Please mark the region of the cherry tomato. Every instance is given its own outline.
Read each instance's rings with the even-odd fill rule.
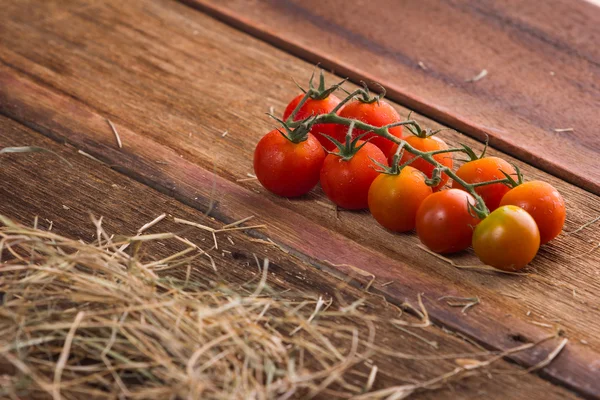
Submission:
[[[456,189],[451,189],[434,193],[429,196],[421,203],[416,216],[416,228],[418,236],[423,244],[436,253],[451,253],[463,250],[470,246],[474,227],[481,221],[469,213],[468,203],[475,206],[476,202],[473,196],[466,192]]]
[[[405,138],[407,143],[418,150],[427,152],[432,151],[448,149],[447,144],[441,139],[436,136],[431,136],[427,138],[421,138],[417,136],[410,136]],[[409,165],[426,174],[430,179],[432,177],[434,166],[425,160],[421,159],[417,159]],[[444,166],[452,169],[453,161],[451,153],[442,153],[433,156],[433,158]],[[432,188],[434,192],[439,190],[445,185],[449,178],[447,174],[443,173],[439,184]],[[415,156],[407,151],[404,152],[399,164],[402,164],[415,157]],[[387,156],[391,160],[397,148],[397,144]]]
[[[320,175],[320,180],[323,190],[329,199],[339,206],[350,210],[367,208],[368,204],[368,191],[373,181],[379,174],[376,170],[373,160],[385,165],[387,164],[386,158],[379,148],[370,143],[366,143],[351,159],[346,160],[334,154],[329,154],[325,159]],[[356,146],[360,146],[363,143],[359,141]]]
[[[503,171],[510,175],[516,176],[516,172],[513,166],[501,158],[495,157],[486,157],[465,163],[456,171],[456,175],[467,183],[471,184],[501,179],[506,177],[499,171]],[[483,199],[489,210],[493,211],[499,207],[501,199],[511,189],[506,185],[498,183],[496,184],[486,185],[478,187],[475,190]],[[455,180],[452,184],[452,188],[465,189]]]
[[[338,113],[339,116],[346,118],[355,119],[374,126],[379,127],[398,122],[402,120],[396,110],[387,102],[383,100],[379,100],[379,102],[366,103],[359,100],[354,100],[343,107]],[[370,142],[379,148],[387,156],[395,144],[391,141],[373,133],[369,133],[363,137],[363,140],[371,139]],[[337,124],[335,133],[331,136],[341,142],[344,141],[348,130],[348,126]],[[388,129],[390,134],[399,138],[402,138],[402,125]],[[352,133],[354,138],[366,132],[366,131],[354,128]]]
[[[557,236],[562,230],[566,218],[565,203],[559,192],[551,185],[545,182],[539,181],[526,182],[512,189],[504,195],[500,203],[501,206],[510,205],[518,206],[528,212],[534,219],[539,229],[541,244],[545,244]]]
[[[431,187],[427,186],[425,182],[425,177],[423,173],[409,166],[405,166],[398,175],[393,175],[381,173],[372,183],[368,194],[368,202],[369,208],[374,218],[384,227],[395,232],[404,232],[409,231],[415,228],[416,214],[421,202],[432,193]]]
[[[312,115],[326,114],[331,112],[340,102],[339,98],[332,94],[321,100],[309,98],[303,105],[294,117],[295,122],[309,117]],[[311,132],[327,150],[333,150],[335,147],[331,141],[322,135],[323,134],[330,136],[335,135],[336,124],[316,124],[311,127]],[[304,93],[294,98],[287,106],[283,114],[283,121],[287,120],[304,96]]]
[[[321,167],[325,158],[326,154],[319,142],[313,135],[309,133],[306,140],[298,143],[294,143],[285,137],[277,130],[273,130],[265,135],[257,144],[254,154],[254,171],[261,184],[270,191],[278,195],[286,197],[295,197],[303,195],[312,189],[318,182]]]
[[[521,269],[534,259],[540,245],[540,233],[536,224],[531,215],[521,208],[511,205],[498,207],[475,228],[472,245],[476,254],[483,263],[505,271],[516,271]]]

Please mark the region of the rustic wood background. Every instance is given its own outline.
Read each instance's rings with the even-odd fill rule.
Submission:
[[[600,171],[596,162],[600,149],[600,137],[596,134],[600,101],[600,14],[598,6],[582,1],[562,0],[542,1],[520,0],[449,1],[423,0],[392,1],[388,0],[361,1],[277,0],[185,0],[183,1],[294,54],[357,80],[382,83],[388,90],[389,97],[482,141],[488,134],[493,145],[533,165],[600,195]],[[485,69],[489,74],[479,81],[471,82]]]
[[[435,326],[430,333],[446,352],[458,352],[476,344],[487,349],[503,349],[545,337],[560,326],[571,340],[556,360],[537,375],[501,376],[458,387],[465,398],[485,392],[490,398],[533,398],[540,393],[554,398],[600,397],[600,332],[598,291],[600,287],[599,223],[573,235],[565,234],[542,248],[524,277],[459,270],[420,249],[415,235],[394,235],[380,228],[366,212],[336,212],[319,189],[300,200],[276,198],[250,179],[254,144],[273,125],[264,114],[272,107],[278,114],[298,91],[291,78],[304,83],[315,66],[260,39],[278,37],[277,46],[294,52],[303,46],[290,40],[290,30],[334,16],[305,19],[302,13],[291,19],[288,11],[308,8],[308,2],[258,2],[242,10],[242,1],[203,3],[202,7],[242,27],[255,26],[249,35],[220,22],[205,13],[172,0],[143,0],[134,2],[78,0],[2,1],[0,34],[0,146],[39,145],[55,149],[77,164],[71,169],[45,154],[0,156],[0,213],[28,222],[36,215],[52,221],[59,232],[85,238],[93,232],[87,214],[104,215],[110,230],[121,233],[132,232],[162,212],[210,223],[204,212],[211,210],[212,223],[227,223],[252,215],[269,229],[234,236],[245,248],[241,260],[222,257],[234,276],[252,252],[271,256],[278,267],[272,280],[279,285],[317,293],[332,293],[342,280],[350,280],[349,295],[356,296],[374,279],[369,291],[397,305],[422,293]],[[536,36],[510,34],[506,30],[527,28],[509,22],[535,12],[530,6],[514,3],[524,11],[503,20],[491,18],[497,12],[510,13],[509,6],[431,5],[428,15],[414,9],[412,20],[388,28],[420,33],[430,41],[424,20],[435,19],[440,26],[456,26],[456,15],[502,22],[471,24],[463,18],[461,26],[487,30],[480,42],[457,54],[466,61],[464,70],[448,60],[455,44],[430,42],[408,44],[381,33],[385,23],[362,33],[360,24],[351,25],[352,7],[338,7],[337,24],[351,24],[321,35],[342,44],[349,29],[410,51],[410,60],[422,60],[427,70],[366,51],[361,41],[334,50],[328,40],[315,40],[317,25],[292,39],[311,44],[310,54],[328,54],[338,70],[355,78],[376,78],[391,89],[391,96],[477,137],[488,132],[496,146],[510,152],[490,151],[520,165],[528,179],[544,179],[555,185],[567,200],[567,233],[600,214],[598,193],[597,138],[585,127],[593,127],[593,105],[598,103],[597,50],[589,41],[599,28],[594,24],[586,34],[542,26],[537,29],[562,41],[560,47]],[[540,81],[555,79],[559,83],[543,85],[533,77],[516,77],[509,88],[492,77],[507,79],[528,60],[532,65],[551,56],[570,74],[538,77]],[[446,295],[481,298],[482,302],[465,315],[438,299]],[[396,332],[383,331],[391,349],[418,351],[424,344],[409,336],[394,341]],[[556,342],[510,359],[525,368],[540,362]],[[562,21],[588,21],[599,15],[577,0]],[[392,365],[417,376],[431,376],[447,367]],[[482,144],[458,131],[441,133],[451,144],[462,142],[481,150]],[[288,253],[248,241],[250,237],[274,240]],[[551,16],[567,3],[553,0],[539,9]],[[461,265],[478,263],[471,251],[452,258]],[[488,68],[490,76],[470,84],[462,81],[479,73],[479,68]],[[114,122],[124,143],[118,148],[106,118]],[[385,303],[373,299],[373,310],[387,313]],[[418,116],[419,121],[434,128],[443,127],[429,118]],[[555,133],[553,127],[575,127],[573,132]],[[516,46],[507,60],[501,46]],[[460,29],[449,29],[445,36],[468,34]],[[270,23],[268,31],[257,18],[259,12]],[[84,158],[77,150],[90,154],[100,162]],[[455,13],[440,21],[447,7]],[[506,362],[506,369],[518,371],[519,366]],[[453,77],[448,82],[427,74]],[[536,97],[540,103],[514,100]],[[443,395],[455,399],[455,392],[443,391]],[[400,114],[408,114],[407,108],[397,105]],[[505,126],[509,113],[515,122]],[[499,127],[501,134],[483,126]],[[310,12],[327,12],[314,6]],[[389,375],[382,384],[395,381]],[[509,37],[497,44],[492,39]]]

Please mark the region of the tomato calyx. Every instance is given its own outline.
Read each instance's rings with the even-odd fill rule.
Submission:
[[[524,179],[523,175],[520,169],[516,164],[512,163],[511,163],[515,170],[517,175],[517,179],[515,182],[515,179],[509,174],[502,170],[499,171],[505,176],[505,177],[507,181],[505,184],[511,188],[517,187],[523,183]]]
[[[325,84],[325,79],[324,75],[323,70],[320,70],[319,81],[318,87],[315,87],[313,83],[314,81],[314,71],[312,74],[309,81],[309,89],[308,91],[301,87],[298,83],[294,82],[299,89],[307,96],[314,100],[322,100],[326,98],[341,87],[345,83],[347,79],[343,79],[343,80],[327,88]]]
[[[336,84],[335,84],[328,88],[325,85],[325,79],[323,70],[320,70],[319,85],[316,89],[313,83],[314,79],[314,71],[312,74],[309,81],[309,90],[307,91],[294,80],[294,82],[304,95],[290,114],[286,120],[287,123],[296,126],[301,123],[298,121],[294,121],[297,114],[309,99],[320,101],[328,98],[332,93],[341,88],[346,79],[343,80]],[[335,113],[341,106],[340,104],[330,113]]]
[[[286,132],[283,132],[280,128],[276,128],[279,133],[288,140],[293,143],[297,144],[307,140],[309,132],[314,124],[316,117],[314,114],[302,120],[298,121],[299,125],[293,129],[289,127],[287,123],[275,116],[271,114],[267,114],[272,118],[279,122]]]
[[[359,144],[358,142],[369,132],[366,132],[354,138],[352,136],[352,132],[354,128],[354,121],[352,121],[349,126],[348,132],[345,138],[345,142],[343,143],[330,136],[323,134],[326,138],[330,140],[336,147],[338,151],[333,151],[325,150],[330,154],[340,157],[343,161],[347,161],[351,160],[357,152],[368,143],[369,139],[366,140]]]
[[[371,158],[372,162],[380,169],[375,170],[380,174],[393,175],[399,175],[403,168],[410,163],[412,159],[408,162],[400,166],[400,161],[403,155],[406,142],[402,141],[399,145],[393,157],[389,166],[379,162]]]
[[[440,132],[446,130],[450,130],[447,128],[432,130],[431,128],[427,128],[423,129],[415,120],[413,123],[405,125],[410,132],[412,134],[422,139],[425,139],[435,135]],[[412,114],[412,111],[410,111],[405,121],[411,121],[410,118]]]
[[[487,134],[484,147],[480,155],[478,156],[472,148],[462,143],[460,145],[464,151],[464,152],[469,158],[466,160],[458,160],[461,161],[466,162],[478,160],[484,158],[486,154],[488,148],[489,142],[489,137]]]
[[[413,135],[423,139],[425,139],[435,135],[440,132],[445,130],[449,130],[447,128],[443,129],[431,130],[433,129],[428,128],[422,129],[418,123],[413,124],[405,125],[407,128]],[[409,118],[406,119],[409,120]]]
[[[486,142],[484,149],[480,155],[479,156],[475,153],[473,149],[465,144],[461,143],[460,146],[464,149],[464,153],[468,156],[468,159],[464,160],[460,160],[466,162],[479,160],[479,159],[483,158],[486,152],[488,143]]]
[[[389,166],[376,161],[377,160],[371,159],[374,164],[380,168],[376,170],[379,174],[394,175],[399,175],[405,167],[409,166],[409,165],[422,156],[418,156],[410,159],[404,163],[400,163],[404,153],[404,147],[407,143],[403,140],[399,145],[391,161]],[[436,184],[435,182],[427,183],[431,180],[427,178],[427,175],[418,170],[425,178],[425,181],[428,186],[435,186],[439,183],[439,179]]]
[[[375,95],[371,96],[368,86],[365,81],[361,81],[362,88],[356,92],[360,95],[356,97],[361,103],[368,104],[376,103],[379,105],[380,101],[384,98],[386,94],[386,90],[383,86],[376,82],[372,83],[380,88],[380,93]]]

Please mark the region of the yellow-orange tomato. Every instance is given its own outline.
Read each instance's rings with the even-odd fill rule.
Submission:
[[[441,139],[435,136],[431,136],[427,138],[421,138],[417,136],[409,136],[404,139],[407,143],[418,150],[427,152],[448,149],[447,144]],[[409,165],[423,172],[430,178],[432,177],[434,166],[424,159],[417,159]],[[451,153],[441,153],[433,156],[433,158],[444,166],[452,169],[453,161]],[[438,191],[445,185],[449,178],[444,172],[441,176],[441,181],[437,186],[433,187],[433,191]],[[407,151],[405,151],[399,164],[402,164],[415,157],[415,156]],[[390,163],[398,146],[396,144],[393,149],[387,154]]]
[[[432,194],[432,188],[426,185],[424,174],[416,169],[406,165],[398,175],[393,175],[381,173],[372,183],[368,194],[368,201],[369,209],[374,218],[384,227],[395,232],[404,232],[409,231],[415,228],[416,214],[421,202],[427,197]]]
[[[508,205],[498,208],[476,226],[474,233],[472,245],[476,254],[483,263],[505,271],[518,271],[531,262],[537,253],[540,245],[540,234],[533,217],[524,210],[516,206]]]
[[[501,158],[495,157],[486,157],[465,163],[456,171],[456,175],[467,183],[470,184],[496,180],[505,178],[501,171],[516,177],[516,172],[513,166]],[[498,208],[502,198],[511,188],[503,183],[497,183],[478,187],[475,190],[483,199],[490,212]],[[454,180],[451,187],[464,190],[464,187]]]
[[[551,185],[545,182],[539,181],[526,182],[512,189],[504,195],[500,203],[501,206],[508,205],[515,205],[527,211],[534,219],[539,229],[541,244],[545,244],[557,236],[562,230],[566,218],[565,203],[559,192]]]

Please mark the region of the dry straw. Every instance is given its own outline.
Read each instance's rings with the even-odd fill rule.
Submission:
[[[507,355],[536,346],[531,344],[500,353],[485,352],[466,356],[485,358],[460,365],[446,374],[418,383],[390,388],[377,387],[377,365],[365,366],[365,361],[376,353],[390,357],[435,362],[440,359],[465,356],[386,354],[375,342],[374,325],[381,322],[376,316],[359,314],[356,307],[335,307],[332,300],[298,294],[274,292],[268,285],[268,260],[262,261],[260,280],[241,294],[230,286],[190,279],[190,268],[207,258],[193,258],[204,253],[191,242],[172,234],[143,234],[143,228],[136,236],[117,241],[105,232],[100,220],[95,221],[98,236],[93,243],[85,243],[42,230],[25,227],[0,216],[0,291],[3,295],[0,311],[0,398],[99,399],[279,399],[316,397],[403,398],[419,390],[433,389],[448,381],[466,377]],[[144,260],[141,249],[148,241],[177,240],[185,249],[161,260]],[[423,306],[417,313],[424,321],[411,327],[424,329],[430,322]],[[548,365],[567,342],[561,342],[561,347],[550,353],[543,366]],[[187,272],[183,280],[172,274],[175,268]],[[396,320],[389,323],[408,326],[406,321]]]

